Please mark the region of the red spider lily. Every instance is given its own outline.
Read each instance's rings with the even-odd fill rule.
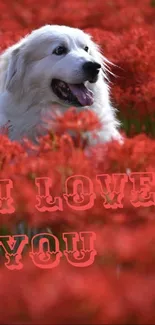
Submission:
[[[69,130],[79,133],[87,131],[91,131],[97,129],[101,127],[100,123],[96,115],[93,111],[89,110],[84,110],[78,113],[75,107],[69,109],[63,114],[59,113],[51,113],[51,121],[50,119],[46,121],[49,125],[49,128],[51,125],[51,129],[54,127],[58,133],[62,134],[64,131]]]

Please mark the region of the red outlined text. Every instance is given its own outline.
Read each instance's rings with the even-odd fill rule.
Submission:
[[[155,186],[155,173],[151,172],[134,172],[129,175],[125,173],[110,174],[104,174],[96,175],[96,181],[100,187],[100,194],[103,199],[103,207],[107,209],[114,209],[123,208],[123,201],[126,183],[130,182],[132,186],[131,194],[129,198],[130,204],[136,207],[147,207],[155,205],[155,192],[151,192],[151,187]],[[63,211],[63,199],[70,208],[77,211],[83,210],[87,210],[93,207],[95,203],[96,193],[95,195],[93,183],[90,178],[83,175],[74,175],[67,178],[65,182],[65,193],[60,197],[55,197],[52,194],[53,191],[52,186],[52,179],[45,177],[35,179],[36,185],[37,195],[36,197],[39,203],[37,203],[35,207],[40,211],[54,211],[58,210]],[[43,186],[41,191],[41,185]]]
[[[31,240],[31,250],[29,254],[32,261],[36,267],[44,269],[50,269],[54,268],[58,266],[61,258],[64,254],[66,258],[68,263],[76,267],[86,267],[91,265],[94,261],[95,256],[97,253],[94,247],[94,243],[97,235],[93,232],[89,232],[85,231],[80,233],[74,232],[67,232],[62,234],[62,238],[65,244],[65,248],[64,252],[60,251],[59,242],[58,238],[52,234],[48,233],[41,233],[34,236]],[[22,254],[25,247],[29,242],[28,235],[15,235],[13,236],[0,236],[0,245],[4,252],[7,262],[5,262],[5,266],[10,270],[21,270],[23,267],[22,258]]]
[[[31,244],[31,249],[29,255],[33,263],[36,267],[44,269],[51,269],[57,267],[60,263],[61,258],[64,254],[68,263],[75,267],[86,267],[92,265],[97,253],[94,247],[94,242],[96,238],[96,233],[84,231],[79,233],[75,232],[62,233],[62,238],[66,247],[63,252],[60,250],[58,238],[50,233],[41,233],[34,236],[29,243],[28,235],[0,236],[0,246],[4,253],[6,259],[5,266],[10,270],[19,270],[23,268],[22,258],[22,254],[27,244]],[[126,184],[130,182],[131,188],[129,200],[131,205],[135,207],[149,207],[155,205],[155,173],[151,172],[134,172],[127,175],[126,173],[114,174],[102,174],[96,175],[96,181],[99,186],[101,196],[103,200],[103,208],[108,209],[112,209],[123,208],[123,202]],[[57,196],[55,198],[53,191],[53,183],[51,178],[47,177],[35,178],[36,192],[36,197],[35,208],[40,212],[50,211],[48,212],[63,211],[64,203],[68,205],[70,209],[78,211],[91,209],[95,203],[96,195],[94,191],[94,185],[90,178],[83,175],[74,175],[67,178],[65,182],[65,192],[61,197]],[[15,212],[14,203],[12,196],[13,184],[12,180],[3,178],[0,182],[0,214],[11,214]]]
[[[132,188],[129,199],[131,205],[135,207],[147,207],[155,205],[155,192],[151,191],[151,188],[155,187],[155,173],[151,172],[134,172],[129,175],[125,173],[115,174],[102,174],[96,175],[96,181],[100,188],[100,194],[103,199],[103,207],[106,209],[112,209],[123,208],[123,201],[125,188],[128,182],[131,182]],[[35,178],[36,192],[36,202],[34,202],[36,209],[40,212],[48,212],[63,211],[64,202],[72,209],[78,211],[91,209],[94,206],[96,195],[94,191],[94,185],[90,178],[83,175],[74,175],[67,178],[65,182],[65,192],[60,196],[54,196],[52,184],[52,179],[48,177]],[[0,180],[0,213],[3,214],[7,213],[11,215],[15,210],[13,203],[13,199],[11,196],[11,192],[13,189],[13,182],[9,179]]]

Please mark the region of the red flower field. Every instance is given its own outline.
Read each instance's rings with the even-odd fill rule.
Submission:
[[[90,33],[101,46],[105,56],[113,62],[111,70],[115,76],[110,75],[112,102],[118,110],[118,116],[122,123],[122,132],[125,136],[125,141],[122,146],[115,142],[104,145],[97,145],[89,149],[83,135],[84,131],[98,128],[99,124],[93,113],[83,112],[78,114],[71,108],[62,119],[58,118],[59,131],[55,135],[51,130],[48,135],[40,139],[39,148],[25,140],[24,146],[16,142],[11,143],[7,136],[7,128],[2,130],[0,138],[0,180],[9,179],[14,183],[11,192],[15,209],[13,213],[0,214],[0,236],[17,234],[20,221],[24,222],[25,234],[29,233],[30,228],[36,233],[48,231],[58,237],[62,253],[64,244],[62,238],[62,233],[71,232],[92,231],[96,233],[95,248],[97,253],[93,264],[87,267],[75,267],[69,264],[64,255],[56,268],[42,269],[35,266],[29,254],[32,250],[29,244],[22,258],[23,268],[19,270],[11,270],[6,267],[7,258],[1,244],[0,251],[0,324],[155,324],[155,158],[155,44],[154,40],[155,30],[155,0],[79,0],[75,1],[67,0],[60,1],[52,0],[41,1],[29,0],[0,1],[0,50],[2,51],[33,29],[45,24],[62,24],[81,28]],[[36,210],[36,178],[45,177],[52,179],[52,197],[62,197],[65,192],[65,180],[72,175],[83,175],[91,179],[96,197],[94,205],[89,209],[79,211],[70,208],[64,198],[63,209],[51,212],[47,211],[43,212]],[[122,207],[106,209],[105,202],[111,205],[114,200],[112,194],[119,195],[116,187],[112,193],[102,193],[95,175],[125,173],[130,180],[131,172],[147,173],[149,183],[146,187],[147,191],[140,189],[136,192],[131,181],[126,182]],[[68,136],[66,130],[72,130],[75,134],[74,139]],[[8,203],[1,199],[0,210]],[[0,189],[0,198],[5,197]],[[131,204],[140,200],[140,205]],[[151,204],[144,204],[151,199]]]

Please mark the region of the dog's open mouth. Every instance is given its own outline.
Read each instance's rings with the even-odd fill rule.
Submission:
[[[88,89],[83,83],[79,84],[69,84],[63,81],[57,79],[53,79],[51,84],[53,91],[56,95],[59,98],[67,103],[71,105],[78,106],[89,106],[93,104],[94,100],[93,92]]]

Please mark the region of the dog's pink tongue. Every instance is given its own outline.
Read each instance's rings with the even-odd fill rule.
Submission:
[[[83,85],[85,84],[68,84],[68,86],[73,94],[74,94],[82,106],[88,106],[92,105],[94,101],[93,92],[88,89]]]

